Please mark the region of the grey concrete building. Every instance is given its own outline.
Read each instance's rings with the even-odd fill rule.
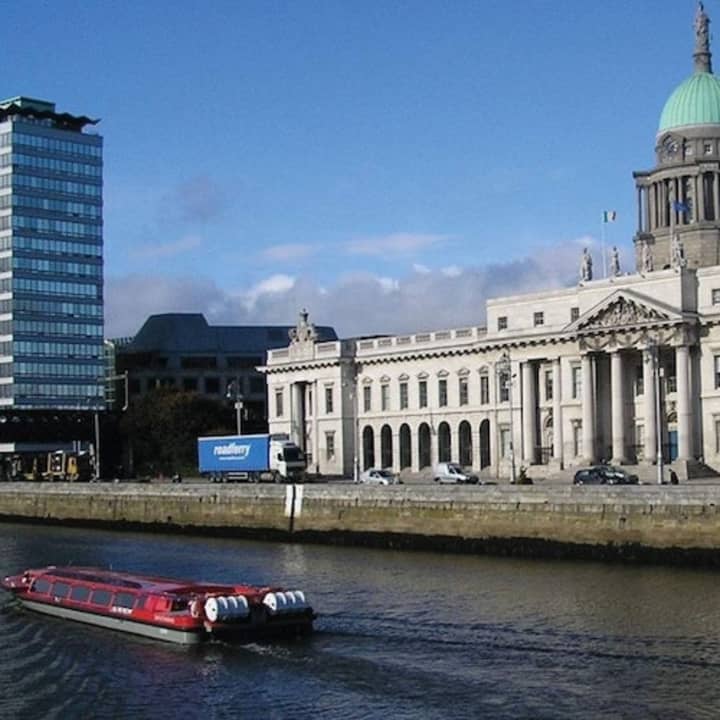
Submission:
[[[594,278],[590,253],[583,254],[577,285],[563,290],[492,299],[487,304],[485,325],[394,336],[322,342],[304,317],[289,347],[269,351],[265,368],[270,402],[270,431],[287,431],[312,454],[321,473],[346,475],[371,466],[389,467],[397,471],[426,472],[438,461],[457,461],[488,477],[511,477],[521,464],[537,477],[604,460],[633,466],[647,478],[658,477],[657,468],[668,462],[682,477],[720,469],[720,82],[712,72],[707,15],[700,5],[695,21],[694,72],[668,97],[653,145],[657,165],[650,171],[636,172],[638,229],[634,239],[635,256],[624,274],[618,253],[611,256],[609,277]]]
[[[233,403],[242,402],[241,420],[246,429],[256,431],[265,430],[267,423],[267,405],[265,379],[256,369],[263,364],[267,350],[287,345],[291,326],[210,326],[202,314],[171,313],[150,316],[133,338],[109,343],[108,353],[114,355],[114,373],[119,375],[127,372],[127,389],[129,398],[143,394],[156,387],[170,387],[203,394]],[[331,341],[338,339],[331,326],[318,329],[320,339]],[[124,393],[123,382],[116,384],[117,397]]]

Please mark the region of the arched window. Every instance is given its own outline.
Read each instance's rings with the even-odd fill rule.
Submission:
[[[491,462],[490,441],[490,421],[486,419],[480,423],[479,443],[480,447],[480,469],[490,466]]]
[[[374,442],[374,432],[372,426],[366,426],[363,431],[363,469],[367,470],[368,469],[374,467],[375,463]]]
[[[470,422],[462,421],[459,427],[459,461],[462,466],[473,466],[472,436]]]
[[[411,466],[412,449],[411,442],[411,434],[409,426],[406,423],[400,426],[399,437],[399,441],[400,469],[410,468]]]
[[[451,436],[450,427],[447,422],[441,422],[438,428],[438,462],[451,462]]]
[[[418,433],[418,456],[419,468],[422,469],[431,465],[431,450],[430,429],[427,423],[423,423],[419,426]]]
[[[392,468],[393,464],[393,450],[392,433],[391,429],[388,425],[384,425],[381,430],[381,436],[380,440],[381,444],[381,468]]]

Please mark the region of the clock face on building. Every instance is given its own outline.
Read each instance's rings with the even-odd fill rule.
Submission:
[[[675,157],[679,150],[680,145],[678,139],[671,135],[667,135],[662,141],[661,147],[663,156],[670,159]]]

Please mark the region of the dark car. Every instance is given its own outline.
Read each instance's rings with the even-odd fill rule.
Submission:
[[[589,468],[578,470],[574,477],[574,484],[602,484],[619,485],[638,484],[639,480],[637,475],[628,473],[623,469],[618,467],[607,465],[597,465]]]

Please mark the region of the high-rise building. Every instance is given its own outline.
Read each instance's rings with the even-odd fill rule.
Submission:
[[[86,130],[98,121],[57,111],[54,103],[22,97],[0,101],[0,411],[94,410],[103,408],[103,300],[102,137]]]

